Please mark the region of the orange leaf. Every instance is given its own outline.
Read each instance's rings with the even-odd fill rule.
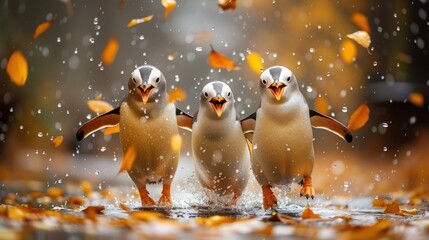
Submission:
[[[130,210],[124,203],[120,202],[119,205],[121,209],[127,212],[130,212]]]
[[[186,93],[180,88],[175,88],[169,92],[169,102],[172,103],[176,101],[182,101],[186,99]]]
[[[409,94],[408,98],[410,102],[414,105],[418,107],[423,107],[425,103],[425,99],[423,94],[417,92],[413,92]]]
[[[247,55],[247,59],[246,59],[248,64],[252,71],[253,71],[259,75],[260,75],[263,68],[264,67],[263,64],[261,56],[257,53],[255,52],[251,52],[251,53]]]
[[[320,112],[320,113],[325,115],[329,115],[329,104],[327,100],[325,98],[321,97],[317,97],[314,101],[316,111]]]
[[[373,199],[372,202],[372,206],[375,207],[386,207],[387,203],[388,204],[386,200],[384,199]]]
[[[129,28],[138,24],[150,21],[153,17],[155,15],[150,15],[148,16],[143,18],[137,19],[133,19],[128,23],[127,27]]]
[[[91,184],[87,181],[83,181],[80,183],[80,187],[81,187],[83,191],[85,196],[90,197],[92,196],[92,188]]]
[[[7,62],[6,70],[13,83],[18,86],[23,86],[25,83],[27,79],[28,73],[28,64],[26,59],[22,53],[21,51],[17,50],[15,51],[14,51],[9,59],[8,64]]]
[[[136,158],[137,152],[136,152],[137,150],[135,146],[136,145],[131,145],[126,151],[124,155],[124,157],[122,163],[118,172],[118,174],[129,170],[131,169],[133,165]]]
[[[33,40],[35,40],[37,38],[43,33],[51,27],[54,20],[55,19],[51,19],[51,20],[44,22],[38,25],[33,35]]]
[[[68,206],[80,206],[85,204],[85,200],[83,198],[75,196],[72,196],[68,198],[67,203]]]
[[[384,213],[400,215],[404,214],[400,211],[399,204],[395,202],[394,202],[390,204],[388,204],[386,205],[386,209],[385,209]]]
[[[94,222],[98,221],[97,220],[97,215],[103,214],[102,213],[102,212],[105,208],[105,207],[101,205],[99,206],[90,206],[81,211],[85,212],[84,213],[86,218],[92,220]]]
[[[218,6],[224,11],[229,10],[227,9],[235,10],[236,8],[236,0],[218,0]]]
[[[102,54],[102,61],[103,61],[105,65],[111,65],[113,62],[116,56],[117,52],[119,48],[119,44],[117,40],[115,39],[110,39],[107,44]]]
[[[62,144],[64,137],[62,136],[59,136],[55,137],[52,141],[53,147],[57,148]]]
[[[174,135],[171,139],[171,148],[175,153],[180,152],[180,151],[182,144],[182,139],[180,135],[178,134]]]
[[[351,34],[348,34],[347,37],[351,39],[356,41],[359,44],[365,48],[368,48],[371,42],[371,40],[369,34],[365,31],[358,31]]]
[[[103,114],[112,110],[113,108],[114,107],[110,104],[104,101],[100,100],[89,100],[87,103],[88,107],[94,112],[98,114]]]
[[[118,124],[112,127],[109,127],[105,128],[104,133],[103,131],[104,135],[108,135],[115,134],[120,132],[120,125]]]
[[[302,219],[321,219],[321,216],[317,214],[315,214],[310,208],[308,204],[306,208],[303,212],[302,215]]]
[[[345,39],[342,43],[340,47],[340,55],[345,63],[349,64],[353,62],[354,61],[357,54],[357,49],[355,45],[351,40]]]
[[[148,221],[157,220],[165,216],[164,215],[164,214],[160,212],[150,211],[140,211],[138,212],[132,212],[131,215],[132,218],[137,220],[144,221]]]
[[[47,191],[48,196],[52,198],[56,198],[61,197],[64,195],[63,190],[60,188],[54,187],[50,187]]]
[[[164,17],[165,22],[168,18],[171,12],[176,6],[176,0],[161,0],[161,4],[163,5],[165,9],[164,16]]]
[[[210,65],[214,68],[225,68],[234,70],[238,70],[240,68],[236,66],[232,60],[217,52],[212,48],[209,57],[208,56]]]
[[[364,14],[356,12],[357,13],[353,13],[351,17],[352,22],[362,29],[363,30],[369,33],[370,33],[370,28],[367,17]]]
[[[126,3],[126,0],[121,0],[119,1],[119,5],[122,9],[125,5]]]
[[[216,215],[209,217],[197,217],[195,220],[196,223],[202,225],[209,227],[214,227],[219,226],[223,224],[230,223],[232,223],[236,221],[236,219],[227,216],[223,216]]]
[[[368,120],[369,118],[370,110],[367,104],[362,104],[354,111],[349,120],[348,127],[349,130],[352,131],[356,130],[364,126]]]

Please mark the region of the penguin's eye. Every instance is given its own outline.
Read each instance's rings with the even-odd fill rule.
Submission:
[[[291,77],[288,77],[287,79],[288,83],[291,79]]]
[[[267,83],[265,79],[263,79],[262,82],[264,85]]]
[[[204,94],[206,98],[208,97],[208,93],[206,91]]]
[[[136,79],[134,78],[132,78],[133,83],[136,83]]]
[[[156,80],[157,83],[160,81],[159,76]]]
[[[228,92],[228,97],[231,96],[231,92]]]

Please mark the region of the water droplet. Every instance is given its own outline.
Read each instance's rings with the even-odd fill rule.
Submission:
[[[342,112],[346,113],[348,110],[349,109],[345,106],[343,106],[341,110],[342,110]]]
[[[377,66],[378,64],[377,60],[376,62],[375,60],[373,63],[373,66]]]
[[[94,43],[95,41],[95,39],[93,38],[91,38],[89,39],[90,43]]]
[[[196,47],[195,50],[198,52],[200,52],[204,49],[201,47]]]
[[[43,137],[43,133],[42,132],[38,132],[38,137]]]
[[[101,147],[100,151],[103,152],[107,151],[106,150],[106,147]]]
[[[387,147],[385,145],[383,148],[384,153],[385,152],[387,152]]]

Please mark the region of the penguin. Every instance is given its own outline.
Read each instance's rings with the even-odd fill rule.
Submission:
[[[225,83],[218,81],[213,81],[204,86],[200,95],[199,109],[193,117],[192,132],[192,151],[195,162],[195,173],[199,181],[203,187],[212,190],[220,196],[233,194],[232,200],[226,205],[235,206],[247,184],[250,171],[250,152],[243,131],[240,118],[234,107],[234,96],[230,87]]]
[[[351,132],[342,124],[334,119],[309,109],[306,101],[299,89],[296,77],[288,68],[281,66],[272,66],[261,73],[259,84],[261,99],[260,106],[257,111],[242,121],[243,131],[253,143],[251,162],[253,172],[262,189],[263,197],[263,209],[269,209],[277,205],[277,200],[271,189],[274,186],[286,185],[295,182],[302,184],[300,192],[301,196],[314,198],[315,193],[312,182],[312,174],[315,156],[314,152],[312,127],[326,129],[336,134],[348,142],[351,142],[353,138]]]
[[[159,205],[172,208],[172,201],[170,191],[172,181],[177,168],[180,151],[174,151],[171,146],[173,137],[178,136],[178,126],[182,127],[186,129],[191,127],[191,117],[179,109],[175,107],[174,103],[169,102],[166,79],[160,70],[153,66],[148,65],[144,65],[137,68],[132,72],[128,82],[128,93],[123,100],[119,107],[112,110],[89,121],[80,127],[76,136],[79,142],[94,132],[103,128],[119,124],[120,130],[120,141],[124,154],[131,145],[136,146],[136,158],[131,169],[128,170],[128,174],[138,189],[143,207]],[[162,194],[157,204],[152,198],[146,188],[147,184],[159,183],[163,182]]]

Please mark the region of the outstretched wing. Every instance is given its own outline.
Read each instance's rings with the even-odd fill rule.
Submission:
[[[178,127],[192,132],[193,117],[190,115],[186,113],[178,108],[176,108],[176,115]]]
[[[120,117],[119,118],[120,111],[120,107],[118,107],[106,113],[96,117],[90,120],[80,127],[76,135],[77,140],[80,141],[84,139],[91,134],[101,129],[114,126],[119,123]]]
[[[348,128],[338,121],[328,116],[322,114],[310,109],[310,117],[311,123],[314,128],[319,128],[327,130],[337,135],[342,138],[346,141],[350,143],[352,142],[353,138],[352,134],[349,130]]]

